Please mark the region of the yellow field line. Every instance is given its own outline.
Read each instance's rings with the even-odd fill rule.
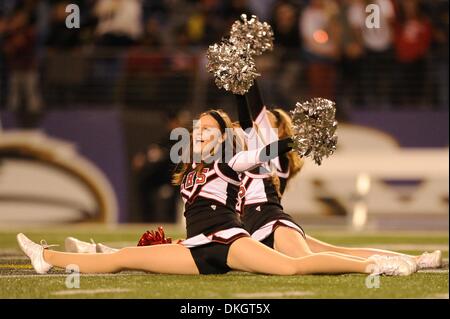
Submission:
[[[0,268],[6,269],[7,268],[16,269],[14,268],[25,269],[32,269],[32,267],[31,265],[23,264],[0,264]]]

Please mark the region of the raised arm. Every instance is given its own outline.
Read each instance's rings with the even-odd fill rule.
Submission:
[[[247,100],[245,95],[235,95],[237,100],[237,110],[239,123],[242,129],[245,131],[253,126],[253,119],[249,108],[247,102]]]
[[[257,83],[255,79],[254,85],[250,88],[249,92],[244,95],[236,95],[237,105],[237,110],[239,121],[241,127],[244,131],[252,127],[254,121],[259,114],[263,109],[264,105],[260,91]]]
[[[263,109],[264,107],[264,102],[257,82],[255,79],[254,85],[253,85],[245,96],[246,96],[248,108],[250,109],[250,113],[252,117],[252,120],[255,120],[256,118]]]

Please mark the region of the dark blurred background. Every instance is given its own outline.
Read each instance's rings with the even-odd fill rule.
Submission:
[[[257,59],[258,70],[263,74],[259,81],[267,105],[291,109],[296,101],[319,96],[337,101],[337,116],[340,121],[366,125],[386,130],[400,140],[401,146],[440,147],[448,145],[447,122],[442,115],[448,115],[448,1],[388,0],[159,0],[86,0],[82,1],[34,0],[0,0],[0,120],[4,130],[16,128],[29,129],[39,128],[47,133],[76,143],[81,153],[98,165],[111,181],[119,201],[119,221],[175,221],[176,190],[169,186],[172,166],[167,157],[171,142],[167,136],[172,128],[185,125],[199,112],[207,108],[222,108],[235,115],[232,95],[217,89],[205,69],[207,46],[218,41],[229,32],[230,26],[242,13],[253,14],[272,25],[275,35],[275,50]],[[366,6],[373,3],[381,7],[380,28],[372,29],[366,27]],[[80,7],[80,28],[68,29],[65,24],[67,15],[66,8],[72,2]],[[412,116],[416,121],[415,127],[408,127]],[[406,128],[400,132],[395,128],[401,124]]]

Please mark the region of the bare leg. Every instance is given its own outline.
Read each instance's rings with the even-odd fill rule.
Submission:
[[[278,227],[274,233],[274,248],[275,250],[288,256],[298,258],[313,254],[308,245],[305,240],[299,232],[291,228],[287,227]]]
[[[87,254],[67,253],[48,250],[44,250],[44,257],[45,261],[57,267],[64,268],[69,265],[74,264],[78,266],[81,273],[114,273],[126,269],[139,270],[157,273],[172,274],[199,274],[197,267],[188,248],[181,245],[173,244],[167,245],[160,245],[141,247],[129,247],[121,249],[117,252],[108,254]]]
[[[297,231],[289,227],[285,227],[281,226],[276,229],[274,235],[274,249],[279,252],[288,256],[296,258],[304,257],[310,255],[314,253],[308,245],[308,243],[302,235]],[[324,254],[337,256],[344,257],[357,260],[364,261],[366,258],[359,257],[336,252],[332,251],[323,251]]]
[[[362,261],[344,257],[319,253],[310,255],[300,258],[295,258],[289,257],[269,248],[263,244],[247,237],[236,240],[230,247],[227,263],[230,268],[243,271],[268,274],[281,275],[308,274],[321,274],[356,273],[370,273],[369,268],[373,263],[369,261]]]
[[[331,252],[339,253],[358,257],[367,258],[374,255],[397,256],[404,256],[405,254],[400,253],[386,250],[370,248],[356,248],[337,246],[326,243],[319,240],[308,235],[307,234],[306,239],[307,243],[312,252],[316,253]],[[419,257],[413,256],[409,256],[412,257],[417,258]]]

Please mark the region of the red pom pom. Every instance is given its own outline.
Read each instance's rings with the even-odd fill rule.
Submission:
[[[162,227],[157,227],[159,228],[155,231],[152,230],[150,231],[147,230],[141,237],[137,245],[138,246],[145,246],[163,244],[168,244],[172,243],[172,239],[170,237],[166,238],[165,235],[164,231]]]

